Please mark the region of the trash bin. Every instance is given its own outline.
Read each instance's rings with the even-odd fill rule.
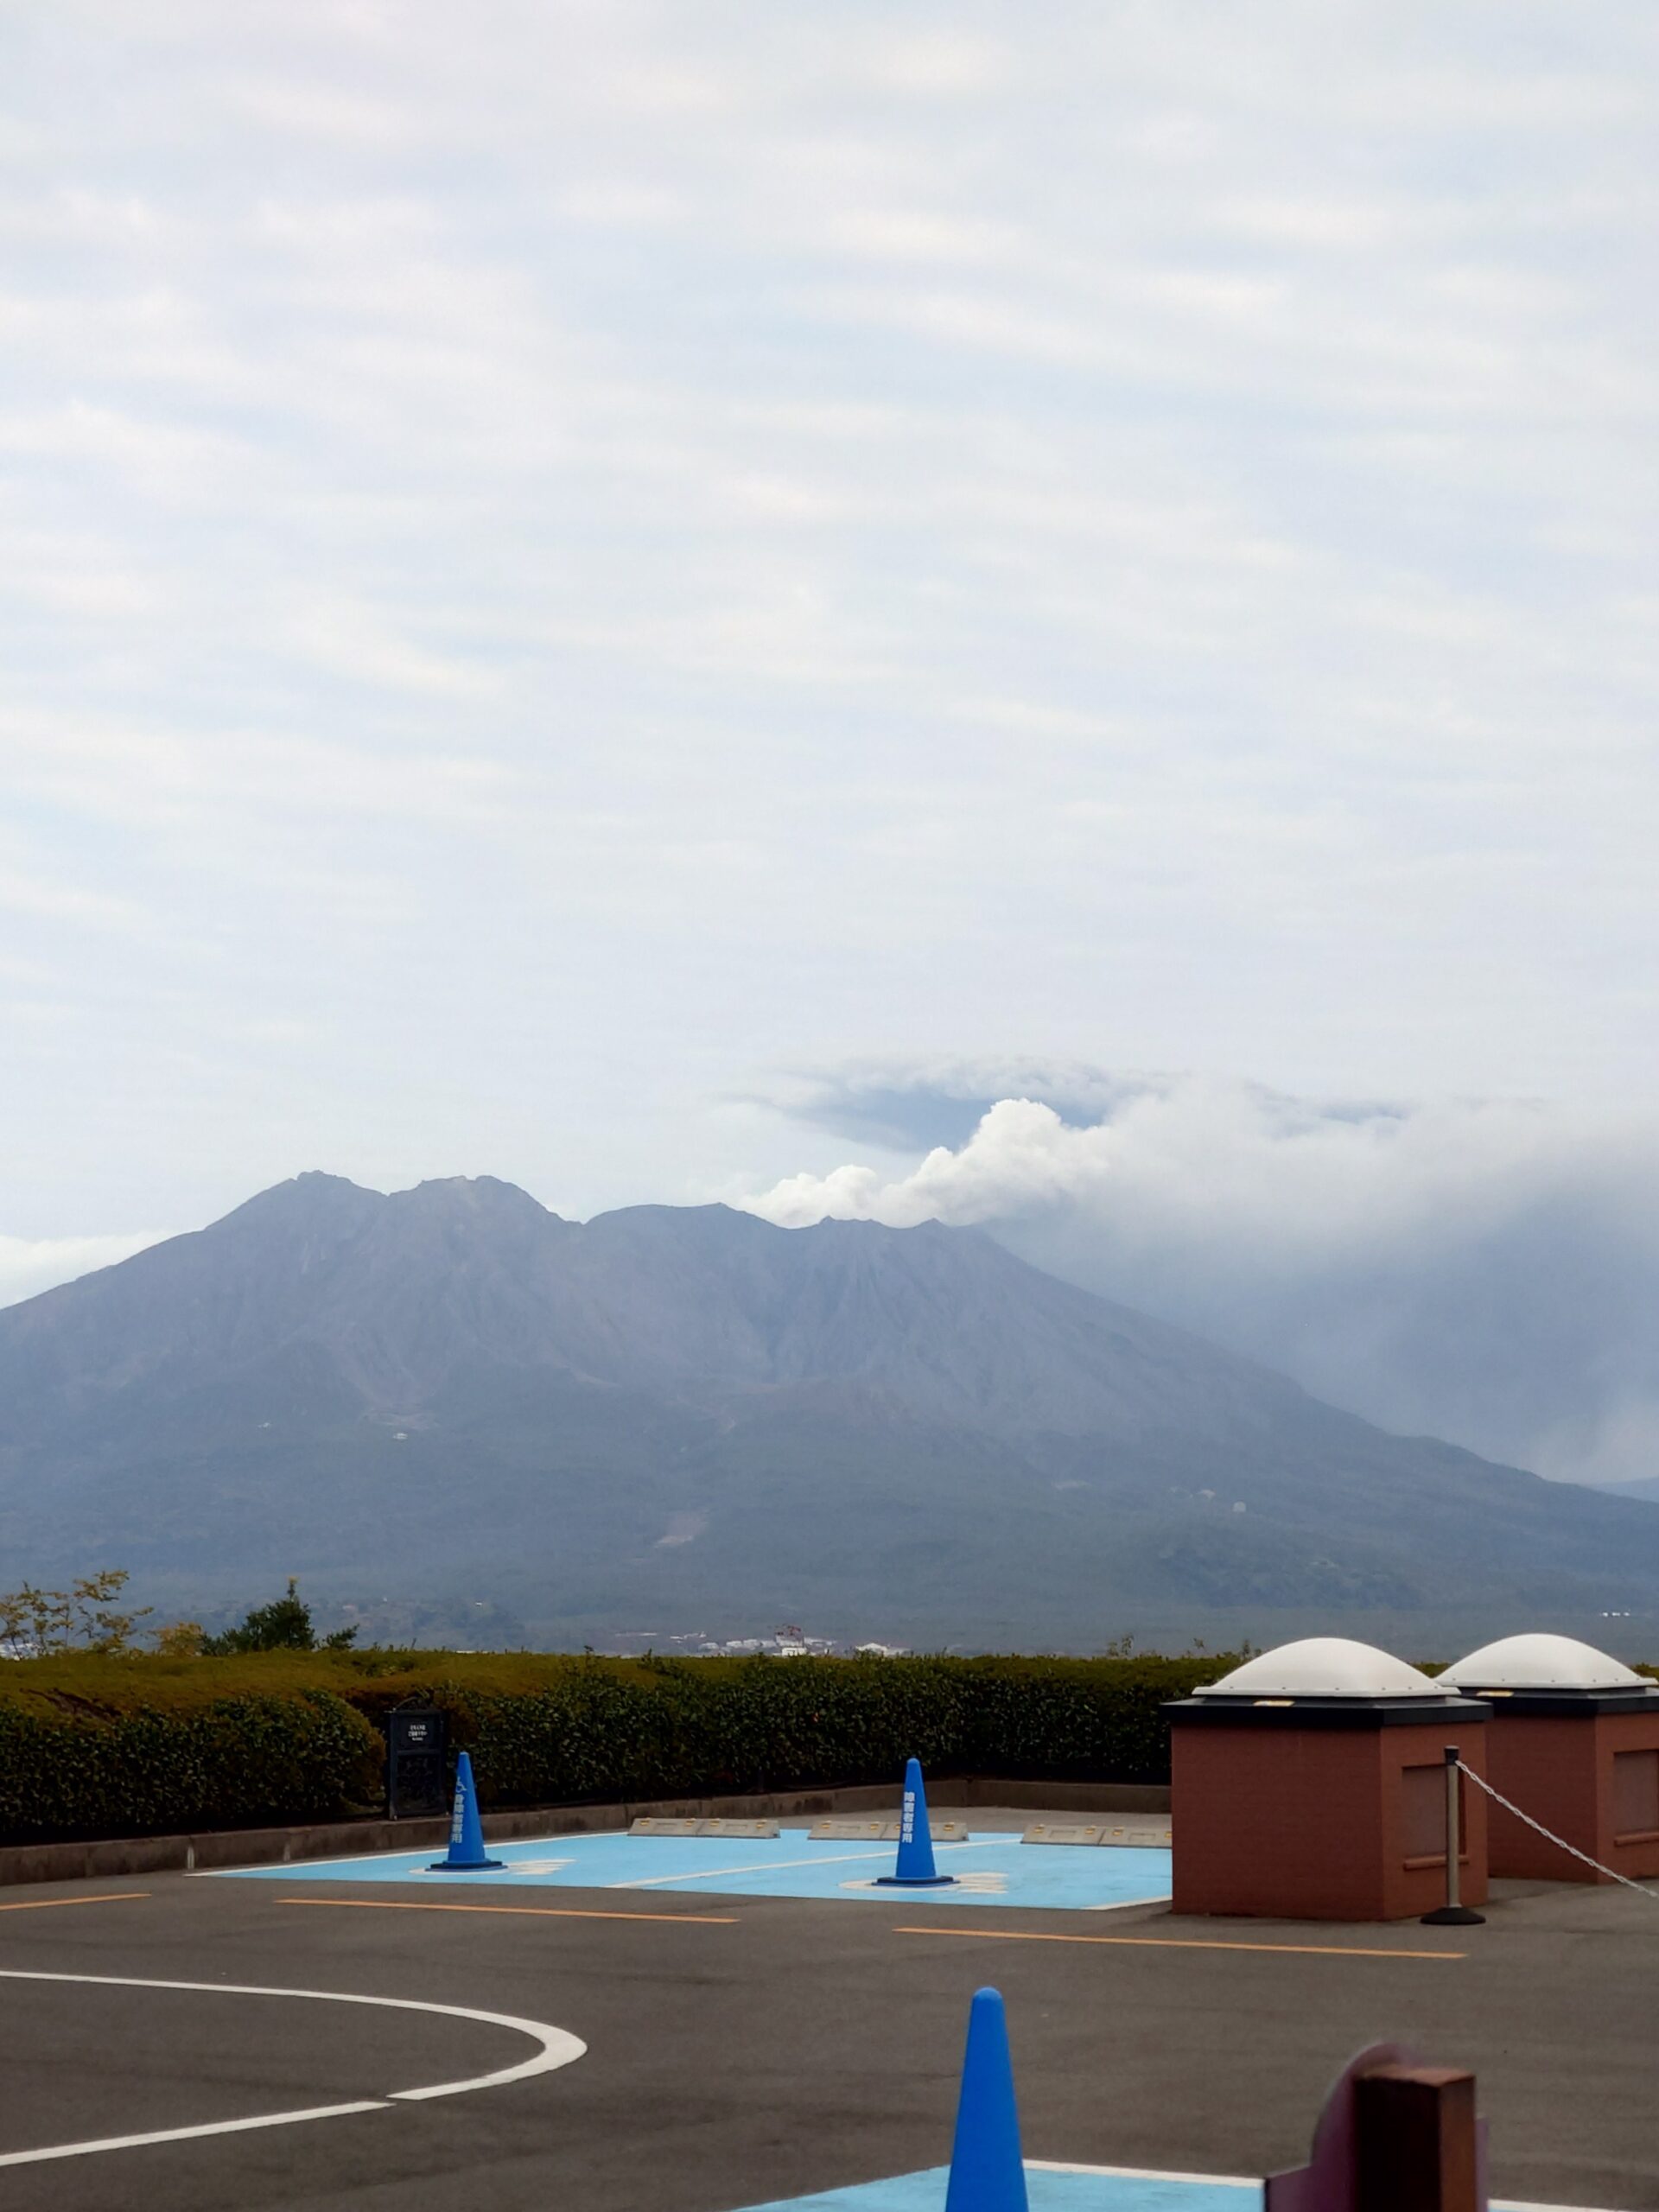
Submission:
[[[1488,1707],[1370,1645],[1335,1637],[1293,1642],[1249,1661],[1216,1683],[1164,1708],[1172,1722],[1173,1906],[1177,1913],[1376,1922],[1418,1916],[1446,1899],[1446,1745],[1455,1744],[1470,1769],[1483,1774]],[[1460,1777],[1462,1896],[1471,1905],[1484,1898],[1487,1876],[1485,1797]]]
[[[1490,1704],[1487,1772],[1494,1788],[1576,1849],[1630,1880],[1659,1876],[1659,1686],[1592,1646],[1557,1634],[1523,1634],[1493,1643],[1465,1656],[1438,1679]],[[1489,1807],[1489,1862],[1492,1875],[1597,1884],[1611,1878],[1578,1860],[1497,1804]]]

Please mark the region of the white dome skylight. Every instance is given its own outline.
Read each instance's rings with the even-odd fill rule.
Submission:
[[[1439,1684],[1407,1663],[1372,1646],[1350,1639],[1325,1637],[1294,1641],[1249,1660],[1216,1683],[1196,1691],[1193,1694],[1263,1699],[1281,1698],[1433,1696],[1443,1694]]]
[[[1616,1659],[1582,1642],[1558,1635],[1539,1633],[1517,1635],[1492,1643],[1468,1655],[1442,1674],[1440,1682],[1462,1689],[1567,1689],[1656,1688],[1655,1685]]]

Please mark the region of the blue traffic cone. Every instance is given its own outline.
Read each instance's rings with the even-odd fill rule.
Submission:
[[[1029,2212],[1003,1999],[995,1988],[982,1987],[972,1999],[944,2212]]]
[[[912,1757],[907,1762],[905,1777],[900,1834],[893,1874],[876,1878],[883,1885],[908,1886],[942,1886],[953,1885],[956,1878],[937,1873],[922,1773],[918,1761]]]
[[[486,1871],[502,1867],[505,1863],[486,1855],[470,1756],[464,1751],[458,1755],[455,1789],[448,1850],[445,1859],[430,1866],[427,1871],[444,1872]]]

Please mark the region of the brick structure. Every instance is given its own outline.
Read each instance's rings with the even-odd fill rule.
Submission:
[[[1576,1848],[1630,1880],[1659,1876],[1659,1687],[1587,1644],[1560,1636],[1529,1635],[1508,1638],[1471,1654],[1440,1678],[1491,1705],[1487,1776],[1495,1788]],[[1490,1870],[1492,1875],[1599,1884],[1610,1878],[1574,1859],[1498,1806],[1489,1806]]]
[[[1445,1902],[1446,1745],[1455,1742],[1471,1769],[1484,1773],[1487,1706],[1438,1685],[1387,1654],[1343,1639],[1310,1639],[1262,1656],[1208,1689],[1165,1708],[1172,1721],[1173,1905],[1177,1913],[1378,1922],[1417,1916]],[[1462,1786],[1461,1885],[1465,1904],[1478,1904],[1486,1896],[1486,1799],[1466,1782]]]

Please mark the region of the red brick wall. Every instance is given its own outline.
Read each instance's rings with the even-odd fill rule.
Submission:
[[[1592,1725],[1596,1743],[1598,1832],[1602,1847],[1592,1853],[1626,1878],[1639,1879],[1659,1876],[1659,1835],[1649,1834],[1621,1843],[1618,1839],[1624,1823],[1618,1815],[1614,1784],[1614,1759],[1620,1754],[1659,1751],[1659,1713],[1600,1713]],[[1587,1878],[1588,1869],[1577,1868],[1576,1872]]]
[[[1545,1717],[1507,1713],[1501,1700],[1496,1699],[1489,1732],[1490,1777],[1493,1786],[1581,1850],[1598,1855],[1597,1723],[1590,1714]],[[1592,1880],[1598,1878],[1499,1807],[1491,1807],[1491,1872],[1498,1877],[1547,1880]]]
[[[1624,1826],[1615,1801],[1615,1760],[1622,1752],[1659,1752],[1659,1713],[1580,1713],[1575,1715],[1509,1714],[1496,1700],[1491,1733],[1491,1777],[1493,1785],[1569,1843],[1630,1879],[1659,1876],[1659,1832],[1618,1841]],[[1593,1883],[1605,1880],[1497,1806],[1491,1809],[1491,1872],[1519,1878]]]
[[[1457,1739],[1471,1765],[1484,1771],[1483,1724],[1434,1722],[1422,1726],[1329,1730],[1177,1724],[1173,1732],[1173,1910],[1182,1913],[1355,1921],[1403,1918],[1427,1910],[1445,1899],[1444,1852],[1427,1865],[1407,1866],[1406,1767],[1442,1762],[1444,1743]],[[1485,1895],[1485,1823],[1481,1793],[1469,1789],[1462,1879],[1465,1900],[1478,1904]]]
[[[1478,1774],[1487,1772],[1486,1724],[1459,1718],[1379,1732],[1385,1844],[1383,1853],[1385,1919],[1414,1917],[1446,1902],[1444,1747],[1456,1742],[1465,1763]],[[1459,1777],[1460,1890],[1463,1903],[1477,1906],[1487,1897],[1489,1801],[1477,1787]],[[1441,1806],[1428,1852],[1424,1852],[1408,1817],[1406,1776],[1408,1770],[1425,1771],[1437,1768]]]

